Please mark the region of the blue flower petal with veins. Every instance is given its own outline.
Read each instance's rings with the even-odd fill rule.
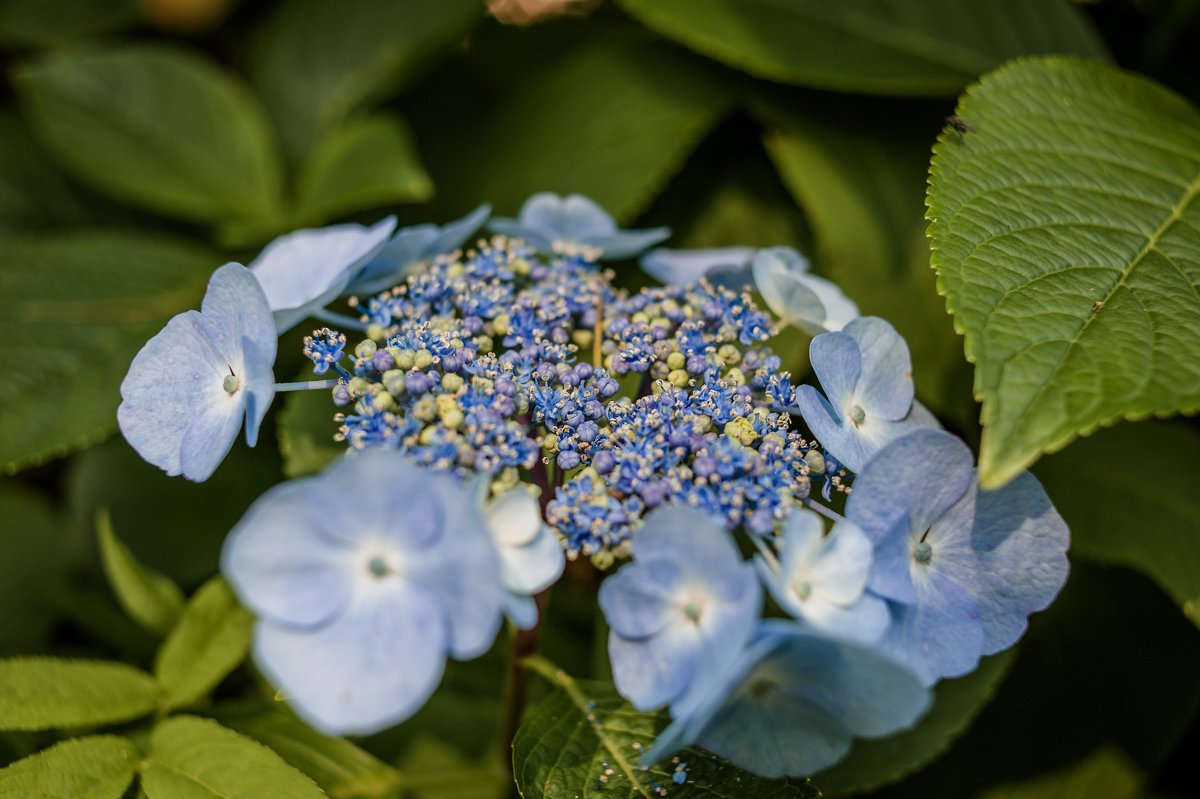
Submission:
[[[522,240],[541,253],[552,253],[558,249],[587,248],[599,250],[601,259],[617,260],[631,257],[666,239],[671,234],[668,228],[623,231],[619,230],[614,219],[597,204],[585,196],[574,194],[563,197],[547,191],[533,195],[525,201],[517,218],[494,218],[488,226],[494,232]]]

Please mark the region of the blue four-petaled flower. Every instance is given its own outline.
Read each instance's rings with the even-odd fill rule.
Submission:
[[[265,294],[249,271],[239,264],[231,263],[220,268],[212,275],[200,310],[178,314],[139,351],[121,385],[122,402],[116,412],[120,428],[127,441],[144,459],[172,475],[181,475],[195,481],[207,480],[228,452],[245,420],[246,441],[254,446],[261,422],[276,393],[272,369],[277,347],[275,327]]]
[[[919,430],[883,448],[857,478],[847,506],[847,518],[859,525],[873,543],[875,564],[867,587],[890,602],[891,624],[879,645],[914,668],[927,683],[971,672],[982,657],[1012,646],[1025,630],[1029,614],[1047,607],[1067,580],[1069,531],[1036,479],[1026,471],[1001,489],[983,492],[977,484],[970,451],[958,438],[938,430]]]
[[[422,469],[396,450],[374,449],[338,460],[320,475],[279,484],[258,499],[225,540],[221,569],[243,603],[258,616],[252,650],[257,665],[308,723],[329,734],[367,734],[395,724],[419,709],[438,686],[447,656],[468,660],[486,652],[499,630],[505,598],[500,557],[492,543],[478,498],[472,489],[451,476]]]

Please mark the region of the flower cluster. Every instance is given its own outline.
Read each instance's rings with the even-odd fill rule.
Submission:
[[[1051,603],[1067,576],[1067,529],[1034,478],[1026,473],[996,492],[979,490],[970,452],[915,399],[911,359],[903,338],[883,319],[859,316],[854,303],[789,248],[648,252],[643,266],[668,285],[628,293],[600,261],[628,258],[665,239],[665,230],[621,231],[611,217],[585,197],[531,197],[516,219],[492,219],[493,238],[463,247],[491,212],[484,206],[454,223],[393,231],[395,221],[294,232],[269,245],[249,269],[233,264],[216,271],[201,309],[175,318],[136,358],[122,387],[121,429],[140,454],[170,473],[205,480],[245,425],[250,443],[275,392],[312,388],[331,392],[330,433],[348,453],[321,473],[277,486],[257,501],[226,541],[222,568],[243,602],[258,615],[255,661],[304,718],[328,733],[369,733],[407,718],[435,691],[447,658],[472,658],[489,648],[506,614],[521,630],[538,626],[538,595],[562,576],[566,560],[583,556],[608,574],[599,591],[616,687],[638,709],[669,708],[673,721],[646,754],[647,763],[695,743],[765,776],[809,774],[839,760],[857,737],[881,737],[913,725],[929,705],[931,684],[964,673],[1021,637],[1028,615]],[[320,380],[274,385],[271,375],[277,333],[310,316],[320,321],[302,349]],[[797,384],[770,347],[770,338],[786,323],[808,332],[815,385]]]

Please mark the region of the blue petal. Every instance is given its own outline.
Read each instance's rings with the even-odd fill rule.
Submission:
[[[859,401],[857,386],[864,369],[864,365],[858,343],[852,336],[842,332],[817,335],[810,343],[810,363],[831,405],[841,418],[849,405]]]
[[[390,288],[412,270],[416,264],[453,251],[461,247],[467,239],[481,227],[491,213],[491,207],[485,203],[464,216],[441,227],[431,224],[416,225],[401,229],[394,236],[364,268],[349,286],[343,291],[347,294],[374,294]]]
[[[120,388],[123,400],[117,412],[120,429],[127,440],[143,458],[173,476],[182,473],[182,451],[189,424],[205,402],[214,398],[213,389],[225,396],[216,398],[222,402],[230,397],[222,389],[223,380],[229,373],[229,366],[225,358],[215,351],[209,339],[209,331],[198,311],[188,311],[171,319],[163,329],[146,343],[133,360]],[[226,450],[233,444],[231,439],[217,443]]]
[[[215,271],[210,280],[202,302],[201,311],[215,350],[236,367],[247,340],[255,347],[259,360],[266,363],[268,372],[276,359],[278,338],[268,301],[259,283],[249,269],[237,263],[228,263]]]
[[[272,621],[293,626],[319,625],[340,614],[350,600],[356,570],[360,564],[356,551],[344,542],[326,533],[313,521],[325,510],[311,502],[319,478],[307,478],[274,486],[255,502],[226,538],[221,555],[221,570],[243,604],[259,615]]]
[[[584,238],[580,243],[601,250],[600,260],[620,260],[633,257],[670,237],[670,228],[660,227],[658,228],[621,231],[606,235],[593,235]]]
[[[502,235],[512,239],[519,239],[536,251],[547,254],[553,252],[553,244],[555,239],[547,237],[525,227],[517,219],[497,217],[490,220],[487,225],[488,229],[494,233]]]
[[[817,441],[847,468],[856,473],[861,471],[878,450],[873,441],[860,433],[853,423],[840,417],[834,407],[812,386],[802,385],[797,387],[794,398],[798,410]]]
[[[251,264],[250,268],[261,285],[275,317],[277,331],[281,334],[336,298],[358,273],[384,247],[397,222],[392,215],[369,228],[355,224],[345,224],[316,229],[304,229],[287,234],[272,241]]]
[[[1066,581],[1069,565],[1066,554],[1069,544],[1068,528],[1049,500],[1040,484],[1029,472],[1024,472],[1002,488],[994,491],[977,491],[974,523],[970,540],[979,562],[978,581],[973,592],[979,607],[984,631],[983,654],[990,654],[1006,649],[1018,640],[1026,628],[1029,614],[1043,609],[1051,603]]]
[[[945,514],[971,487],[974,476],[972,454],[957,437],[939,430],[920,429],[889,444],[877,453],[856,479],[847,507],[847,517],[856,523],[877,544],[892,536],[907,536],[914,530],[923,531]]]
[[[542,525],[532,540],[520,546],[500,549],[504,586],[508,591],[528,595],[536,594],[552,585],[561,575],[565,568],[565,555],[559,539],[553,531]]]
[[[862,317],[853,320],[844,327],[843,333],[855,341],[861,356],[862,367],[855,386],[855,395],[868,414],[892,421],[903,419],[910,411],[914,396],[911,359],[906,342],[888,322],[877,317]]]
[[[607,622],[615,633],[626,639],[642,639],[658,633],[678,615],[678,609],[671,600],[678,591],[684,575],[680,565],[670,560],[654,560],[627,564],[603,581],[599,590],[598,601]]]
[[[614,630],[610,631],[608,651],[612,665],[613,679],[619,693],[640,710],[651,710],[667,705],[685,692],[701,664],[697,655],[702,650],[703,640],[697,628],[689,623],[670,623],[653,637],[637,640],[625,639]]]
[[[272,369],[273,361],[260,353],[256,344],[248,337],[243,339],[243,377],[242,388],[246,399],[245,422],[246,428],[245,432],[247,445],[251,447],[256,445],[259,429],[276,393],[276,386]]]
[[[422,706],[436,688],[444,669],[447,641],[446,619],[440,603],[429,592],[392,578],[361,586],[344,613],[317,629],[298,629],[261,621],[255,630],[254,659],[266,677],[281,690],[298,714],[317,729],[331,735],[361,735],[374,733],[406,719]]]
[[[180,447],[180,472],[187,478],[198,482],[206,480],[215,471],[231,448],[242,425],[247,405],[247,395],[242,389],[231,395],[213,380],[198,387],[191,418],[185,431]]]
[[[757,250],[749,247],[728,247],[708,249],[678,250],[661,248],[652,250],[642,257],[640,263],[643,270],[663,283],[671,285],[692,285],[704,277],[738,291],[753,279],[749,271],[749,264]]]
[[[858,315],[857,306],[834,284],[827,280],[807,273],[808,261],[793,249],[784,246],[760,250],[753,260],[752,269],[757,287],[765,302],[781,319],[811,335],[840,330],[846,323]]]
[[[648,514],[642,527],[632,538],[632,553],[639,562],[656,559],[675,560],[686,560],[688,573],[717,581],[737,568],[743,561],[730,534],[706,513],[690,506],[662,506]]]
[[[918,598],[915,604],[890,603],[892,621],[880,644],[883,649],[905,663],[919,675],[927,686],[942,678],[960,676],[974,670],[982,655],[983,631],[977,607],[971,594],[956,582],[931,570],[916,582]]]
[[[537,626],[539,615],[536,601],[530,595],[509,592],[505,598],[504,610],[505,614],[518,629],[529,630]]]

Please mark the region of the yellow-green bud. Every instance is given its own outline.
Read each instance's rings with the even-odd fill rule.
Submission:
[[[368,325],[366,332],[368,339],[376,341],[380,341],[386,339],[387,335],[386,329],[382,326],[376,323],[372,323]]]
[[[363,378],[359,377],[353,377],[348,384],[348,389],[352,397],[359,398],[367,395],[371,390],[371,383]]]
[[[730,437],[746,446],[751,445],[758,437],[756,432],[754,431],[752,422],[747,418],[738,417],[731,420],[725,425],[724,431],[725,435]]]
[[[445,373],[442,378],[442,385],[445,390],[452,392],[457,392],[464,384],[463,378],[457,374],[453,373]]]
[[[492,321],[494,332],[501,334],[509,332],[510,318],[508,314],[502,314],[497,315]]]
[[[557,453],[558,441],[558,435],[550,433],[543,437],[542,444],[548,454],[552,455]]]
[[[463,424],[465,419],[464,415],[460,409],[454,408],[440,415],[441,422],[444,426],[450,429],[458,429]]]
[[[393,356],[397,368],[406,371],[412,369],[415,363],[415,356],[413,352],[409,350],[404,350]]]
[[[686,358],[681,352],[673,351],[667,357],[666,362],[669,369],[673,371],[683,369],[686,364]]]
[[[509,265],[509,267],[514,274],[523,276],[529,274],[530,270],[530,264],[525,258],[516,258]]]
[[[423,349],[416,352],[414,358],[414,364],[415,368],[422,370],[426,369],[433,364],[433,355],[427,350]]]
[[[392,394],[385,391],[374,392],[371,398],[372,405],[377,409],[383,411],[393,411],[397,408],[397,404],[396,400]]]
[[[824,474],[826,467],[825,459],[820,451],[813,449],[804,454],[804,460],[811,475],[820,475]]]
[[[608,569],[613,565],[615,558],[611,551],[606,549],[602,549],[593,554],[590,559],[593,565],[599,570],[604,571]]]
[[[433,397],[425,395],[419,398],[411,407],[409,412],[413,417],[426,422],[432,421],[436,415],[436,406]]]
[[[745,385],[746,381],[744,373],[739,369],[735,367],[727,371],[723,376],[723,380],[728,384],[732,386],[738,386]]]
[[[357,358],[364,359],[371,359],[377,351],[378,347],[375,341],[370,339],[366,339],[358,343],[355,348],[355,354]]]
[[[384,373],[382,377],[383,384],[387,391],[394,395],[398,395],[402,394],[405,388],[405,379],[403,370],[393,369]]]
[[[729,365],[735,365],[739,363],[741,359],[741,352],[736,346],[729,344],[725,344],[718,348],[717,353],[718,357],[725,363]]]
[[[673,385],[678,388],[687,388],[690,379],[690,375],[686,370],[680,369],[675,369],[668,374],[667,379]]]

